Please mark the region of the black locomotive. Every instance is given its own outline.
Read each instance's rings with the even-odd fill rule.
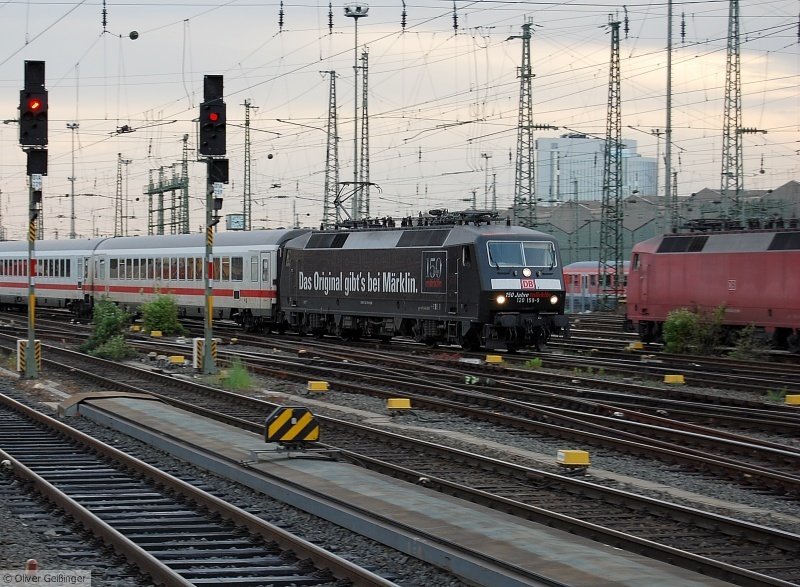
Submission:
[[[459,344],[468,349],[540,347],[553,334],[568,333],[569,323],[564,313],[565,293],[559,249],[554,238],[544,233],[507,224],[490,224],[465,214],[448,218],[441,214],[434,223],[420,227],[404,221],[400,227],[390,225],[377,228],[309,232],[284,244],[279,281],[279,309],[284,325],[290,329],[320,335],[334,335],[344,338],[374,337],[387,340],[397,333],[428,344]]]

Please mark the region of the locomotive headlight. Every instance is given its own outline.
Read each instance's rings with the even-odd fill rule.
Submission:
[[[559,299],[560,298],[556,295],[552,295],[550,298],[550,302],[552,305],[556,305],[558,303]]]
[[[522,271],[523,276],[526,277],[530,277],[532,273],[531,269],[526,267]]]
[[[505,303],[506,301],[506,296],[502,294],[499,294],[496,298],[496,302],[501,305]]]

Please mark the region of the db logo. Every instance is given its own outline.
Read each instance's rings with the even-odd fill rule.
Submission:
[[[522,279],[521,282],[521,286],[523,290],[531,290],[535,289],[535,281],[532,279]]]

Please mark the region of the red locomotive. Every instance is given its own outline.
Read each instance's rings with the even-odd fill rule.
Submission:
[[[731,332],[752,324],[770,338],[774,346],[800,353],[800,230],[785,229],[710,233],[670,234],[653,238],[636,244],[633,249],[627,292],[627,323],[636,328],[645,342],[660,339],[663,324],[669,312],[681,307],[709,313],[720,307],[724,308],[723,323]]]

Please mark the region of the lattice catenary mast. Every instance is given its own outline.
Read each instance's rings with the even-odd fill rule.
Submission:
[[[323,210],[321,224],[323,228],[332,228],[337,224],[336,202],[339,186],[339,173],[338,144],[339,140],[338,129],[336,83],[336,71],[325,71],[330,76],[327,130],[326,159],[324,191]]]
[[[516,224],[531,227],[536,224],[536,205],[534,189],[534,150],[532,104],[532,82],[530,47],[532,20],[527,20],[522,26],[522,35],[509,37],[509,39],[522,38],[522,61],[519,70],[520,86],[515,179],[515,187],[513,209]]]
[[[257,107],[252,106],[250,100],[246,99],[243,105],[245,106],[244,143],[244,166],[243,189],[243,230],[252,230],[252,202],[251,179],[251,150],[250,127],[250,110]]]
[[[358,209],[359,213],[355,218],[369,218],[370,212],[370,175],[369,170],[370,166],[369,157],[369,125],[368,102],[368,54],[365,50],[362,54],[362,96],[360,150],[359,169],[359,177],[356,192],[358,195]]]
[[[605,151],[599,250],[598,282],[603,293],[603,301],[616,301],[620,291],[622,271],[623,237],[622,222],[623,218],[622,201],[622,137],[621,114],[621,90],[619,21],[611,21],[611,52]]]

